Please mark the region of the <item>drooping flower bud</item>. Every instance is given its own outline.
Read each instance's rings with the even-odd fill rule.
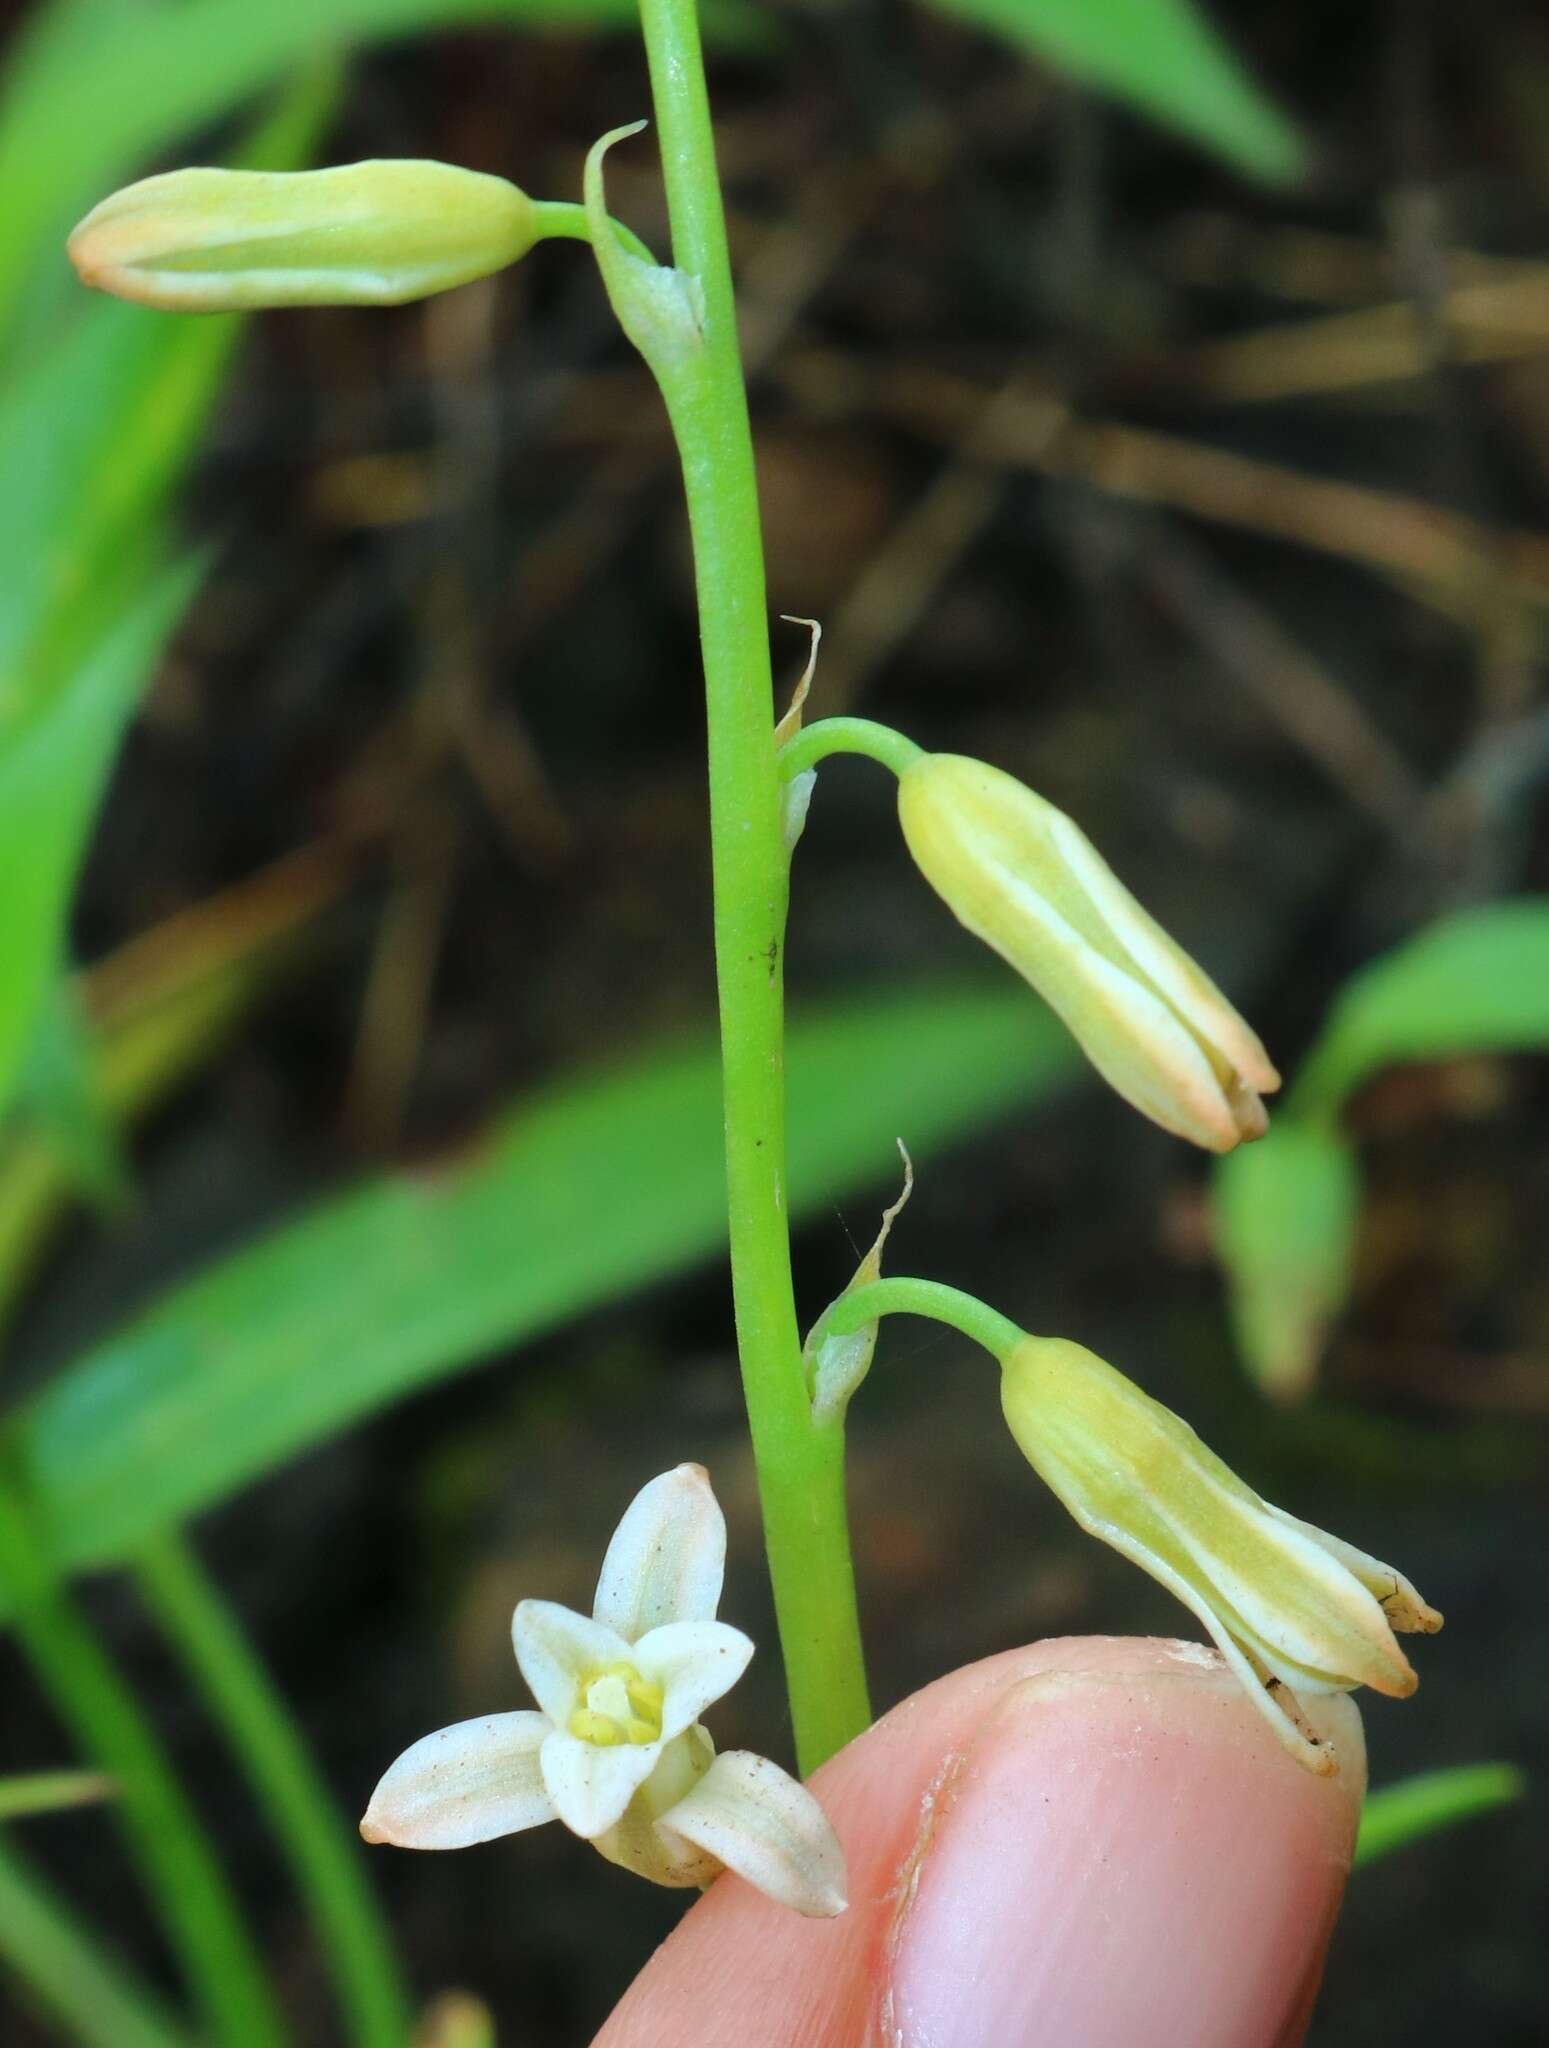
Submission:
[[[1435,1633],[1443,1622],[1401,1575],[1358,1550],[1264,1502],[1179,1419],[1093,1353],[1066,1340],[1026,1337],[1004,1359],[1002,1406],[1017,1445],[1081,1525],[1147,1571],[1194,1611],[1282,1741],[1306,1767],[1325,1774],[1338,1766],[1306,1722],[1294,1695],[1352,1690],[1361,1684],[1398,1699],[1413,1693],[1418,1681],[1393,1632]]]
[[[538,237],[536,208],[525,192],[501,178],[434,161],[380,160],[294,174],[192,167],[142,180],[112,194],[85,217],[70,236],[69,254],[84,283],[124,298],[168,310],[208,312],[295,305],[401,303],[431,295],[498,271],[525,255]]]
[[[898,815],[915,864],[961,922],[1011,964],[1058,1013],[1098,1070],[1127,1101],[1164,1128],[1212,1151],[1225,1152],[1268,1128],[1261,1096],[1278,1088],[1280,1079],[1261,1042],[1217,988],[1122,885],[1073,821],[1008,774],[980,762],[954,755],[924,754],[901,770]]]

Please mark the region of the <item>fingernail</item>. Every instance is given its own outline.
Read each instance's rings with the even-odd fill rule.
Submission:
[[[944,1782],[904,1872],[884,1992],[883,2037],[891,2048],[986,2048],[1033,2040],[1078,2048],[1256,2048],[1286,2036],[1314,1984],[1347,1871],[1365,1772],[1358,1716],[1345,1699],[1323,1702],[1325,1731],[1341,1750],[1343,1771],[1323,1780],[1298,1769],[1219,1665],[1194,1645],[1153,1646],[1136,1671],[1052,1671],[1019,1683],[999,1699]]]

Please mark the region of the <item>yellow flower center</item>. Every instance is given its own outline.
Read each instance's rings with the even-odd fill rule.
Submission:
[[[642,1745],[660,1740],[662,1726],[663,1688],[644,1679],[633,1665],[622,1661],[606,1665],[588,1675],[580,1686],[580,1701],[568,1719],[568,1733],[596,1746],[609,1747],[624,1743]]]

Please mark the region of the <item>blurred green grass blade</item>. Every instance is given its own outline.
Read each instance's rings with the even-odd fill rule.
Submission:
[[[60,1811],[99,1802],[112,1796],[114,1788],[112,1779],[101,1773],[75,1769],[33,1773],[0,1778],[0,1824],[21,1818]]]
[[[0,507],[0,660],[22,679],[14,689],[32,705],[57,686],[75,649],[123,599],[161,544],[160,519],[168,492],[193,449],[239,326],[232,315],[177,321],[142,308],[94,299],[62,346],[42,352],[29,372],[12,383],[0,408],[0,470],[9,482]]]
[[[0,1112],[7,1106],[45,991],[62,966],[62,934],[75,877],[121,735],[198,580],[195,559],[164,565],[163,521],[168,499],[195,446],[237,330],[231,320],[174,320],[104,301],[0,403],[0,598],[0,876]],[[331,78],[317,77],[293,92],[242,153],[242,161],[270,165],[296,161],[305,151],[334,92]]]
[[[82,312],[63,341],[38,351],[0,395],[0,470],[9,486],[0,499],[0,666],[12,680],[0,725],[37,705],[68,669],[73,648],[92,638],[163,549],[161,523],[166,504],[198,443],[242,324],[233,316],[177,318],[77,291]],[[302,80],[232,156],[235,164],[282,170],[306,160],[337,91],[329,69]]]
[[[97,1079],[97,1048],[81,1010],[76,985],[72,977],[60,977],[44,995],[20,1074],[17,1106],[65,1167],[70,1184],[107,1215],[126,1206],[133,1182],[117,1124],[107,1110]]]
[[[206,1701],[288,1861],[333,1978],[344,2039],[354,2048],[408,2048],[411,2022],[398,1960],[371,1888],[355,1829],[344,1825],[336,1804],[274,1682],[215,1585],[177,1531],[156,1536],[134,1559],[139,1591]]]
[[[198,979],[142,1012],[120,1021],[92,1041],[88,1080],[96,1115],[115,1133],[160,1099],[219,1046],[256,991],[257,977],[251,963],[243,962]],[[7,1323],[34,1268],[39,1253],[68,1202],[79,1176],[49,1130],[19,1119],[0,1139],[0,1329]]]
[[[1297,1112],[1327,1117],[1374,1072],[1391,1063],[1549,1047],[1549,901],[1517,898],[1469,910],[1440,921],[1354,975],[1337,997],[1325,1028],[1298,1074],[1290,1101]]]
[[[1192,0],[934,0],[940,10],[986,28],[1081,82],[1110,94],[1259,179],[1278,182],[1294,177],[1304,162],[1305,148],[1295,127],[1262,90]]]
[[[1215,1248],[1227,1282],[1230,1313],[1239,1352],[1251,1378],[1270,1398],[1293,1401],[1311,1392],[1327,1328],[1348,1299],[1360,1194],[1359,1171],[1353,1148],[1331,1125],[1275,1116],[1267,1136],[1216,1161],[1212,1189]]]
[[[193,2042],[126,1969],[82,1929],[69,1908],[8,1840],[0,1837],[0,1958],[38,2006],[50,2014],[66,2036],[86,2048],[194,2048]]]
[[[288,2038],[271,1989],[230,1888],[160,1739],[142,1711],[136,1693],[63,1582],[24,1487],[13,1480],[9,1463],[0,1473],[0,1581],[11,1604],[18,1641],[61,1722],[72,1732],[83,1753],[114,1778],[118,1795],[108,1810],[129,1851],[214,2048],[281,2048]]]
[[[299,65],[360,43],[466,24],[514,22],[540,28],[633,21],[633,0],[325,0],[176,0],[97,10],[92,34],[42,19],[13,62],[0,103],[0,190],[6,194],[6,225],[0,244],[0,307],[13,307],[34,268],[60,264],[64,235],[90,205],[199,129],[215,124]]]
[[[62,1565],[90,1567],[121,1559],[155,1530],[223,1499],[293,1455],[446,1374],[718,1252],[725,1234],[719,1066],[707,1041],[562,1084],[505,1118],[460,1158],[374,1181],[198,1274],[44,1387],[17,1418],[17,1449]],[[896,1174],[894,1139],[902,1135],[921,1165],[939,1145],[1074,1080],[1082,1064],[1059,1024],[1019,991],[915,991],[794,1018],[787,1043],[792,1112],[789,1206],[799,1216]]]
[[[189,557],[152,579],[136,604],[112,622],[63,686],[17,727],[0,727],[0,899],[0,1109],[7,1103],[49,982],[59,970],[65,916],[86,841],[121,735],[168,635],[198,582],[199,564]]]
[[[125,1130],[210,1059],[254,1002],[304,951],[317,919],[342,896],[354,861],[342,846],[322,842],[290,856],[146,931],[72,981],[75,1000],[92,1013],[87,1076],[93,1114],[117,1134]],[[74,1182],[69,1161],[54,1135],[34,1121],[19,1116],[0,1132],[0,1330],[5,1326],[35,1266],[39,1252],[70,1203]]]
[[[1497,1763],[1458,1767],[1422,1774],[1368,1794],[1361,1819],[1352,1867],[1359,1868],[1428,1835],[1520,1799],[1526,1790],[1526,1776],[1514,1766]]]

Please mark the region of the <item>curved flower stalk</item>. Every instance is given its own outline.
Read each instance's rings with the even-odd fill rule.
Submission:
[[[736,1683],[753,1652],[751,1640],[715,1617],[723,1580],[726,1524],[702,1466],[684,1464],[650,1482],[629,1506],[607,1549],[590,1619],[549,1601],[523,1600],[512,1618],[515,1657],[540,1709],[465,1721],[423,1738],[397,1759],[376,1788],[360,1828],[366,1840],[422,1849],[460,1848],[557,1819],[615,1862],[667,1887],[704,1886],[729,1867],[784,1905],[811,1916],[834,1915],[846,1906],[843,1852],[814,1796],[771,1761],[745,1751],[718,1754],[697,1716]]]
[[[965,926],[1007,960],[1058,1013],[1099,1072],[1130,1103],[1162,1127],[1211,1151],[1226,1152],[1268,1128],[1262,1096],[1279,1088],[1280,1078],[1259,1039],[1205,974],[1135,900],[1072,820],[1008,774],[987,764],[955,755],[920,753],[899,772],[898,814],[911,855],[931,885]]]
[[[1327,1694],[1366,1685],[1391,1697],[1408,1697],[1419,1683],[1394,1632],[1436,1633],[1443,1621],[1401,1573],[1263,1501],[1177,1417],[1096,1355],[1071,1341],[1026,1336],[1003,1358],[1002,1399],[1005,1416],[1020,1449],[1084,1528],[1142,1567],[1192,1609],[1283,1743],[1305,1767],[1326,1775],[1338,1765],[1302,1713],[1296,1694]]]

